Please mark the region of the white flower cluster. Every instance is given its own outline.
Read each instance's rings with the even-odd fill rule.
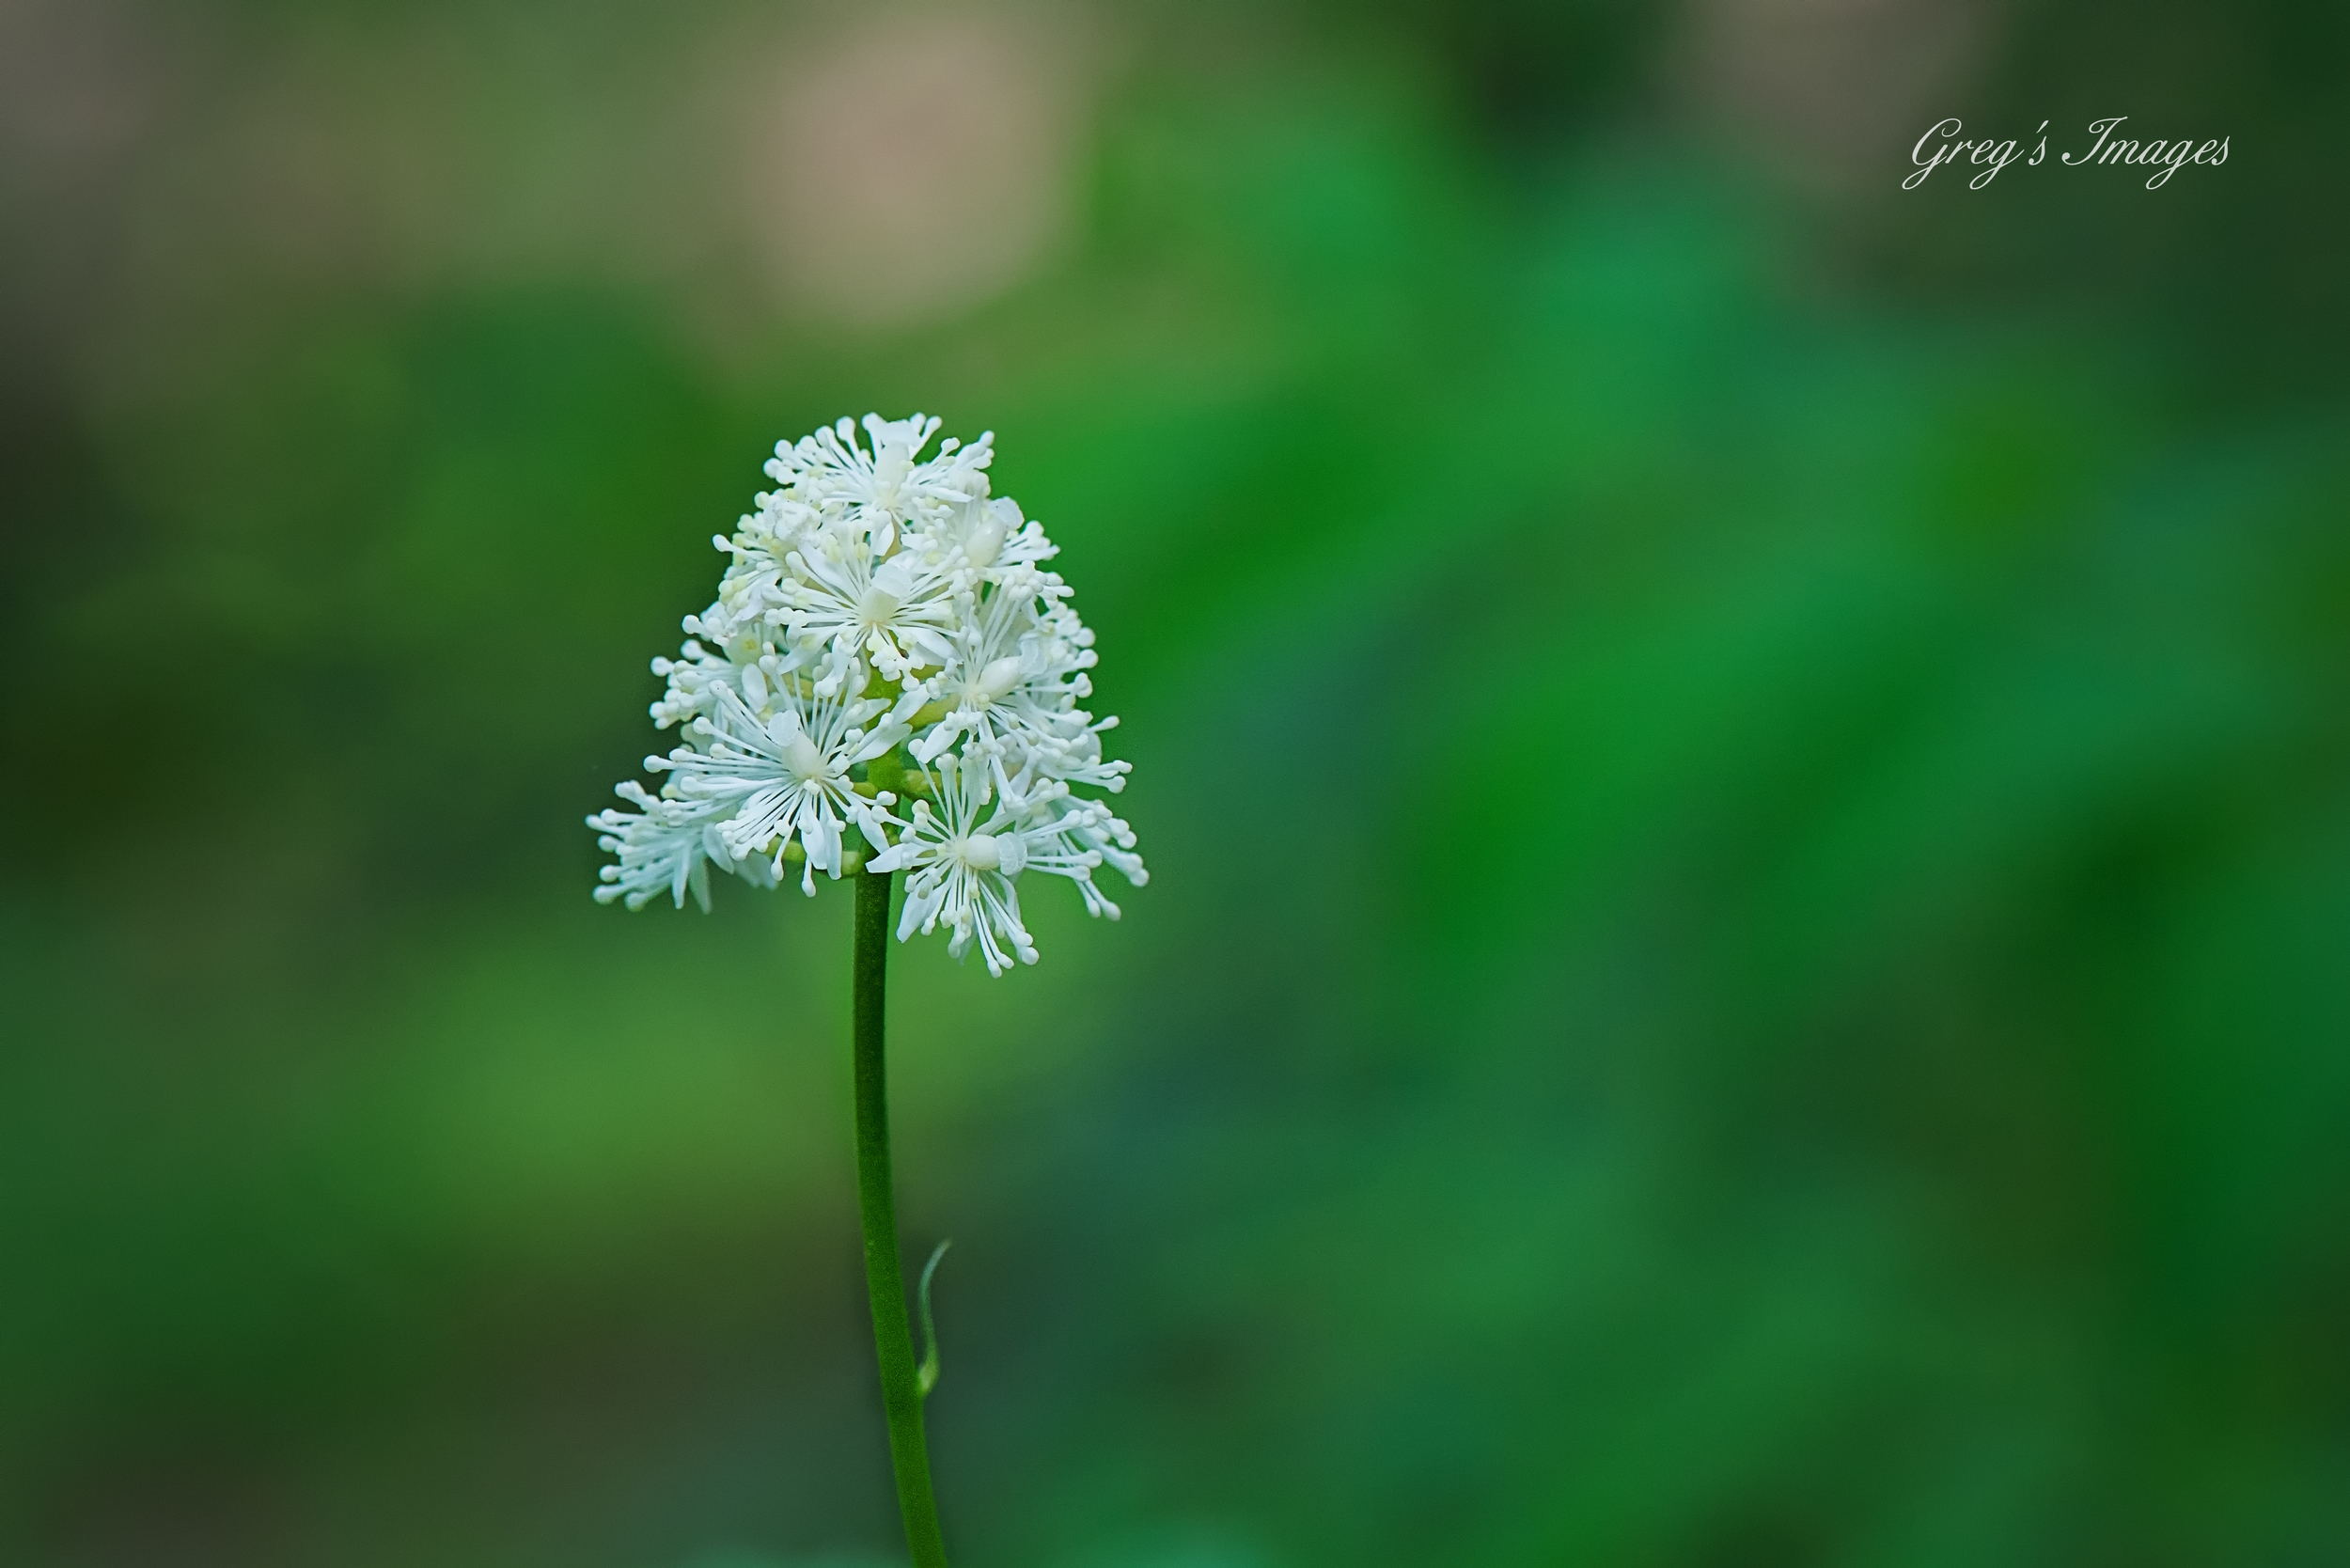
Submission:
[[[587,819],[617,863],[604,867],[596,898],[635,909],[665,891],[680,908],[689,886],[706,911],[711,867],[772,888],[796,862],[804,891],[855,866],[909,872],[899,939],[946,925],[956,958],[977,944],[992,975],[1038,955],[1020,916],[1016,882],[1027,870],[1073,879],[1093,915],[1120,914],[1092,880],[1105,862],[1136,886],[1148,880],[1128,824],[1072,787],[1121,791],[1129,763],[1104,760],[1100,735],[1117,723],[1084,712],[1096,655],[1061,577],[1044,567],[1058,549],[1010,499],[990,495],[991,433],[965,447],[950,437],[924,459],[938,420],[867,416],[865,447],[849,418],[796,443],[779,443],[765,470],[777,483],[716,547],[731,556],[714,604],[685,619],[682,657],[652,662],[666,689],[650,710],[659,729],[679,728],[685,744],[645,764],[666,776],[657,794],[632,781],[617,791],[634,811],[605,810]]]

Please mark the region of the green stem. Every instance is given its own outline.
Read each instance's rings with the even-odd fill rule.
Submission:
[[[885,1087],[885,996],[892,873],[858,872],[855,876],[854,984],[854,1065],[855,1134],[859,1202],[880,1378],[897,1487],[914,1568],[946,1568],[947,1560],[932,1491],[924,1436],[923,1402],[912,1343],[896,1232]]]

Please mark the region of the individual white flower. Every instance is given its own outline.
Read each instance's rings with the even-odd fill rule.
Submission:
[[[1083,763],[1081,736],[1092,720],[1074,704],[1091,692],[1089,670],[1097,655],[1062,632],[1059,621],[1038,611],[1050,587],[1035,570],[1023,567],[977,604],[965,605],[952,655],[928,684],[933,699],[946,710],[936,726],[909,748],[916,760],[925,763],[961,743],[967,753],[993,758],[1000,773],[1019,770],[1035,752],[1056,763],[1067,756]]]
[[[683,617],[680,625],[688,635],[704,644],[711,653],[738,664],[753,662],[786,640],[780,627],[780,612],[760,603],[747,602],[741,596],[728,596],[728,580],[721,580],[721,596],[699,612]]]
[[[922,528],[917,541],[925,561],[938,568],[965,573],[973,582],[1000,582],[1014,569],[1037,566],[1058,555],[1059,548],[1048,539],[1040,524],[1024,518],[1015,501],[987,494],[988,477],[982,473],[974,476],[978,488],[973,496],[950,508]]]
[[[838,879],[843,870],[843,827],[853,823],[875,849],[887,844],[880,811],[896,798],[885,791],[867,799],[851,780],[850,768],[884,755],[906,737],[909,729],[888,702],[802,695],[789,687],[772,692],[766,713],[756,712],[732,688],[721,686],[713,712],[687,728],[708,749],[682,745],[665,758],[647,758],[647,768],[673,772],[675,792],[684,800],[724,803],[728,812],[716,829],[730,855],[740,857],[769,851],[778,876],[788,849],[796,843],[805,857],[803,890],[812,896],[818,869]]]
[[[697,639],[690,638],[681,648],[682,658],[656,657],[651,663],[652,673],[665,679],[665,692],[649,709],[658,729],[666,729],[713,710],[719,688],[738,686],[738,666],[728,659],[712,653]]]
[[[1052,779],[1019,798],[1019,808],[1037,832],[1048,833],[1065,841],[1073,855],[1089,855],[1089,866],[1108,864],[1138,889],[1150,880],[1141,857],[1134,852],[1137,839],[1127,823],[1112,814],[1103,803],[1073,797],[1065,782]],[[1089,873],[1078,879],[1090,913],[1119,919],[1121,911],[1100,892]]]
[[[870,550],[862,534],[826,531],[787,558],[791,574],[779,584],[785,624],[796,648],[811,652],[821,649],[829,658],[827,679],[835,679],[852,658],[867,658],[888,681],[902,681],[911,669],[942,665],[953,652],[951,633],[961,614],[953,577],[925,567],[909,551],[882,559]]]
[[[927,935],[943,920],[950,931],[949,952],[960,960],[976,940],[992,975],[1000,975],[1010,963],[1005,947],[1024,964],[1038,961],[1020,916],[1016,882],[1026,871],[1067,877],[1078,884],[1090,914],[1117,918],[1120,911],[1093,885],[1092,872],[1105,858],[1096,844],[1104,835],[1134,838],[1097,803],[1071,800],[1067,785],[1049,780],[1024,797],[996,787],[989,769],[974,760],[945,757],[924,777],[937,805],[916,798],[903,830],[896,844],[868,863],[873,871],[908,870],[907,892],[897,934],[902,942],[918,930]],[[1120,853],[1137,886],[1144,880],[1138,857]]]
[[[1060,715],[1060,722],[1046,734],[1023,736],[1026,764],[1035,771],[1065,782],[1088,784],[1115,793],[1122,792],[1133,764],[1123,760],[1105,759],[1101,735],[1120,724],[1116,714],[1096,719],[1079,711]]]
[[[932,774],[938,808],[917,798],[899,841],[868,863],[870,870],[909,872],[898,936],[902,943],[917,929],[927,935],[944,919],[950,931],[949,953],[961,960],[976,939],[991,976],[999,976],[1011,963],[1005,947],[1023,963],[1035,964],[1038,953],[1020,918],[1015,881],[1027,864],[1029,843],[1016,818],[1000,796],[992,800],[984,770],[967,773],[951,758],[943,758]]]
[[[774,635],[767,629],[781,625],[787,599],[782,587],[791,577],[790,555],[807,545],[824,523],[824,514],[816,508],[781,493],[765,493],[756,498],[756,510],[741,518],[733,537],[713,536],[713,546],[733,557],[721,581],[717,602],[704,618],[750,634],[754,641]]]
[[[807,677],[815,659],[802,653],[776,650],[773,644],[761,644],[758,652],[730,659],[714,656],[690,638],[682,650],[687,657],[678,660],[655,659],[652,671],[666,678],[666,689],[650,710],[659,729],[715,713],[721,690],[732,690],[753,713],[764,713],[771,702],[771,693]]]
[[[789,447],[780,443],[766,471],[788,486],[793,498],[822,509],[844,509],[879,556],[891,554],[899,527],[920,514],[963,502],[974,488],[972,478],[993,460],[992,431],[967,447],[949,438],[935,458],[921,462],[918,455],[939,427],[938,419],[918,415],[893,422],[870,414],[862,423],[872,444],[870,452],[856,443],[855,427],[846,418]]]
[[[655,796],[633,780],[619,785],[614,792],[639,808],[634,814],[608,808],[587,818],[588,825],[599,831],[598,847],[618,856],[618,863],[603,867],[594,895],[600,903],[621,901],[634,912],[666,890],[681,909],[689,886],[705,914],[711,909],[709,872],[711,864],[771,886],[775,881],[762,864],[744,865],[724,841],[719,825],[725,808],[716,801],[684,801]]]

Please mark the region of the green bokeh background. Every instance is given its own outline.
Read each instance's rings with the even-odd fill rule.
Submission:
[[[869,407],[998,432],[997,482],[1061,541],[1153,876],[1115,927],[1036,889],[1042,965],[996,982],[917,943],[892,974],[901,1220],[911,1249],[950,1234],[932,1438],[950,1541],[971,1568],[2333,1564],[2350,1560],[2350,464],[2340,8],[2054,2],[1974,15],[1962,62],[1898,124],[1825,149],[1704,88],[1704,8],[1431,4],[1020,12],[1026,34],[1089,39],[1058,237],[999,288],[898,321],[770,302],[724,265],[634,273],[435,180],[526,193],[608,164],[640,87],[744,11],[510,4],[17,8],[0,211],[8,821],[0,951],[0,1560],[38,1567],[779,1568],[888,1562],[897,1538],[857,1263],[846,1106],[847,898],[720,889],[714,916],[597,907],[588,813],[655,740],[642,709],[774,440]],[[1916,133],[1948,112],[1999,129],[2121,114],[2232,140],[2232,160],[2148,193],[2125,171],[2049,167],[1900,193]],[[433,131],[423,183],[352,208],[322,125],[359,87]],[[1936,15],[1880,0],[1824,81],[1861,86]],[[250,185],[253,146],[317,175]],[[413,263],[421,230],[484,263]]]

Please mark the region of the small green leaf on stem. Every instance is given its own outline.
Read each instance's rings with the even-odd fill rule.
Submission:
[[[920,1277],[917,1291],[918,1310],[925,1346],[923,1358],[917,1370],[917,1391],[926,1399],[938,1381],[940,1371],[940,1356],[932,1314],[931,1292],[933,1273],[951,1243],[950,1239],[939,1244],[931,1256]]]

